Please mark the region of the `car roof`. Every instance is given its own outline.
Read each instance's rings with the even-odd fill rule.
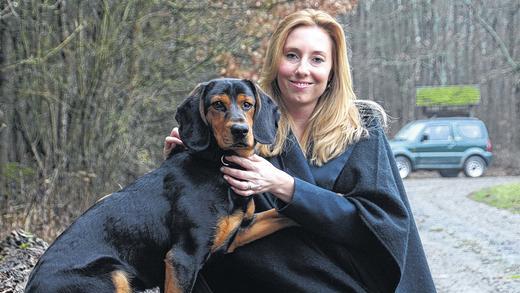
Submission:
[[[473,117],[438,117],[436,118],[427,119],[423,119],[412,121],[410,122],[414,123],[418,123],[435,122],[440,122],[459,121],[470,121],[481,122],[481,120],[477,118]]]

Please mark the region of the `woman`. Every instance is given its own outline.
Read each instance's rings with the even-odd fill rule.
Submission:
[[[281,115],[275,145],[260,148],[260,156],[256,155],[246,158],[231,156],[228,160],[242,166],[244,170],[222,167],[223,176],[237,194],[245,196],[256,194],[255,201],[258,211],[275,208],[302,226],[283,230],[240,248],[231,254],[212,257],[202,273],[210,288],[215,292],[436,292],[432,280],[402,183],[381,125],[385,123],[385,115],[382,109],[374,103],[357,101],[353,92],[344,34],[340,25],[328,14],[314,10],[303,10],[287,16],[276,28],[269,45],[259,85],[279,104]],[[182,143],[175,129],[165,142],[165,154],[169,152],[173,146]]]

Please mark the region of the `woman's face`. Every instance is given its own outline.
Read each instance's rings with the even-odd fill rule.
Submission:
[[[313,110],[319,98],[322,95],[326,88],[332,67],[333,60],[332,51],[332,40],[328,33],[320,27],[314,26],[300,26],[293,30],[288,36],[284,44],[283,53],[278,69],[277,80],[285,105],[290,108],[293,106],[311,106]]]

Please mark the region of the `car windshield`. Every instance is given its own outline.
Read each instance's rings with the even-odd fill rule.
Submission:
[[[424,125],[422,124],[424,123],[411,123],[406,125],[394,136],[394,140],[404,141],[407,140],[414,140],[422,129]]]

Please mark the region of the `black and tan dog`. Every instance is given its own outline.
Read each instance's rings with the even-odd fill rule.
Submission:
[[[254,205],[251,199],[234,194],[225,183],[219,170],[222,156],[227,153],[235,153],[242,156],[252,155],[256,142],[267,144],[272,143],[275,135],[276,105],[249,80],[229,79],[218,79],[199,85],[178,109],[176,118],[180,125],[180,134],[188,150],[176,149],[170,157],[157,169],[145,175],[129,186],[100,200],[75,221],[67,230],[62,233],[42,256],[31,274],[25,292],[36,292],[130,292],[159,286],[163,292],[191,292],[198,272],[211,254],[217,251],[227,251],[293,224],[273,210],[254,215]]]

